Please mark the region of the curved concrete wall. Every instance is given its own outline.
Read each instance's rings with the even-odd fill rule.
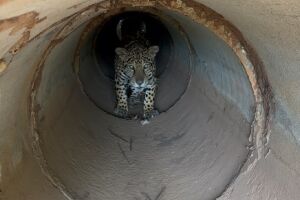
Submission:
[[[0,162],[0,199],[164,199],[258,199],[300,199],[299,125],[300,116],[299,81],[296,77],[300,74],[298,67],[300,42],[298,37],[300,29],[296,25],[299,20],[300,4],[295,1],[271,3],[256,1],[246,3],[227,0],[221,3],[217,1],[201,1],[202,5],[192,1],[129,1],[55,1],[0,1]],[[91,52],[92,45],[82,38],[111,16],[129,10],[149,12],[156,16],[169,31],[176,48],[178,63],[190,62],[190,66],[175,67],[161,75],[161,85],[169,99],[164,97],[164,102],[171,101],[176,90],[170,83],[175,84],[184,74],[188,75],[188,85],[181,84],[185,92],[171,108],[152,120],[150,124],[143,126],[137,121],[119,119],[97,107],[92,96],[102,99],[93,84],[81,84],[79,72],[97,65]],[[113,94],[107,86],[101,89],[103,95]],[[102,75],[90,74],[91,80],[101,80]],[[230,23],[208,7],[222,14]],[[111,95],[112,102],[107,106],[113,108],[114,103]],[[79,45],[80,40],[85,48]],[[106,84],[113,85],[113,81]]]

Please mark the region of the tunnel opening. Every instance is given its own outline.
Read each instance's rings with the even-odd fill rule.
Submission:
[[[155,101],[155,107],[160,113],[165,112],[174,105],[181,97],[184,93],[190,80],[191,67],[192,62],[190,45],[188,43],[187,37],[184,33],[180,31],[180,26],[173,21],[167,28],[168,22],[166,16],[164,20],[154,9],[143,9],[143,11],[139,10],[130,10],[116,14],[98,23],[88,26],[88,30],[80,39],[81,42],[77,49],[79,57],[78,67],[79,69],[78,74],[80,82],[85,93],[95,104],[98,107],[106,112],[114,115],[114,111],[116,103],[115,89],[114,84],[114,68],[115,48],[124,46],[123,41],[119,40],[116,32],[116,28],[119,21],[123,19],[129,23],[124,25],[124,34],[134,35],[141,23],[145,23],[146,27],[146,32],[145,37],[151,45],[158,45],[160,49],[156,58],[156,68],[157,66],[156,76],[159,81],[159,86],[157,89]],[[133,111],[129,114],[138,114],[142,113],[142,106],[136,108],[133,106],[129,111]],[[130,31],[134,33],[125,33]],[[177,31],[169,32],[177,29]]]
[[[50,45],[46,48],[36,71],[30,96],[30,105],[33,151],[46,177],[69,199],[153,199],[213,199],[221,195],[236,176],[252,152],[248,145],[259,145],[261,129],[256,129],[256,124],[264,121],[264,110],[258,102],[262,101],[252,63],[248,58],[248,49],[244,42],[236,39],[240,37],[225,21],[222,25],[223,29],[204,19],[212,19],[212,11],[195,5],[182,5],[179,9],[175,4],[161,5],[149,5],[145,2],[135,6],[131,4],[109,5],[105,11],[101,10],[106,5],[98,4],[103,7],[90,7],[82,11],[68,22],[55,34]],[[165,47],[158,62],[164,63],[159,75],[162,82],[160,96],[157,100],[162,113],[147,126],[142,126],[136,121],[123,120],[110,114],[114,105],[112,74],[110,66],[111,55],[99,47],[106,42],[103,34],[114,17],[128,14],[133,12],[152,19],[157,25],[162,24],[168,34],[162,34],[161,39],[170,40],[160,46]],[[216,21],[220,20],[216,14]]]

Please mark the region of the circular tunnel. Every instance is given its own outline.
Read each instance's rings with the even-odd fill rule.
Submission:
[[[230,47],[207,28],[200,25],[196,25],[185,16],[168,11],[163,13],[148,8],[129,13],[124,11],[109,18],[105,17],[96,23],[87,22],[71,33],[61,42],[54,46],[43,60],[43,67],[40,73],[33,103],[40,108],[34,115],[35,127],[41,142],[40,148],[48,167],[64,186],[71,197],[82,198],[86,195],[91,199],[134,199],[153,198],[162,195],[164,199],[211,199],[220,194],[235,175],[247,158],[251,123],[253,116],[254,97],[249,80],[238,58]],[[114,49],[119,45],[115,30],[118,20],[128,16],[144,20],[149,31],[149,38],[161,47],[157,60],[159,83],[156,104],[161,114],[144,127],[137,120],[123,120],[112,115],[115,103],[113,72]],[[75,70],[71,67],[74,62]]]
[[[31,83],[29,99],[29,122],[31,129],[27,145],[33,146],[33,153],[47,179],[69,199],[142,200],[168,200],[172,199],[201,200],[215,199],[221,196],[235,179],[252,156],[257,153],[254,149],[262,143],[260,134],[264,131],[266,102],[260,91],[261,75],[258,75],[251,49],[243,39],[238,30],[225,20],[217,17],[220,22],[212,24],[203,19],[213,15],[200,14],[213,11],[199,10],[199,14],[183,9],[178,9],[173,5],[166,6],[132,5],[116,5],[107,7],[105,11],[101,10],[103,6],[100,2],[96,10],[94,7],[87,8],[65,23],[61,23],[59,31],[53,30],[44,32],[36,39],[22,49],[21,53],[32,50],[31,44],[37,49],[44,49],[35,70]],[[113,112],[116,102],[114,87],[114,49],[122,45],[117,36],[116,27],[119,20],[126,18],[145,22],[147,26],[147,37],[151,43],[161,48],[156,58],[157,74],[159,81],[155,105],[161,114],[150,120],[150,124],[142,125],[138,119],[127,120],[114,116]],[[51,43],[43,48],[37,42],[48,37]]]
[[[108,113],[112,114],[115,107],[115,93],[114,82],[115,72],[114,68],[115,48],[124,46],[124,42],[119,40],[117,35],[116,28],[120,20],[125,20],[123,27],[124,31],[123,35],[135,35],[135,31],[138,31],[141,22],[146,24],[146,33],[144,37],[148,40],[151,45],[157,45],[161,48],[156,58],[156,76],[160,82],[157,91],[155,108],[161,113],[166,111],[178,101],[185,91],[190,79],[191,67],[192,64],[188,42],[183,32],[179,31],[173,31],[176,27],[176,22],[169,19],[169,23],[174,23],[169,28],[173,33],[169,31],[167,26],[164,25],[162,20],[156,15],[149,12],[126,11],[109,17],[101,22],[87,25],[89,29],[84,36],[80,38],[80,44],[77,48],[78,59],[76,63],[77,71],[80,81],[85,92],[95,104],[98,107]],[[137,112],[141,109],[137,109],[133,106],[129,111],[132,110]]]

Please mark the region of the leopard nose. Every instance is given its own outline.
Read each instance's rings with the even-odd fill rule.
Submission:
[[[142,85],[143,81],[142,80],[138,80],[135,82],[139,85]]]

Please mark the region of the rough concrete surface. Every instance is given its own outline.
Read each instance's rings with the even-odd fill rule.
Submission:
[[[242,200],[300,200],[300,147],[300,111],[299,72],[300,54],[300,4],[297,0],[255,1],[177,0],[150,1],[132,0],[113,1],[51,0],[22,0],[0,1],[0,200],[69,199],[92,200],[96,199],[161,200],[181,199],[192,200]],[[161,43],[162,47],[170,46],[175,56],[161,76],[161,89],[155,105],[165,111],[152,120],[150,124],[142,126],[139,121],[121,119],[109,114],[115,105],[112,87],[113,81],[102,74],[94,54],[92,41],[97,32],[95,28],[115,15],[132,9],[152,13],[165,27],[170,34],[173,44]],[[89,40],[82,39],[90,33]]]
[[[300,5],[298,1],[294,0],[282,1],[283,0],[269,1],[270,0],[241,2],[228,0],[222,1],[221,5],[219,1],[208,1],[202,0],[201,2],[214,9],[237,26],[246,38],[255,48],[264,63],[273,90],[275,94],[276,102],[276,115],[277,119],[288,132],[292,135],[300,142],[300,92],[296,92],[300,90],[299,74],[300,50],[300,27],[298,26],[300,19]]]

